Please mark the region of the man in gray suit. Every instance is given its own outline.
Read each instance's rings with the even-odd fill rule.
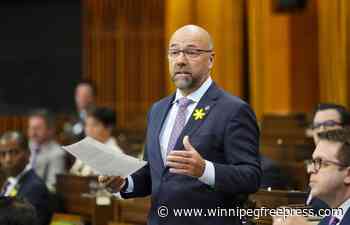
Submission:
[[[54,186],[56,181],[56,174],[65,173],[65,154],[64,152],[53,138],[55,129],[54,126],[54,121],[51,115],[45,110],[38,110],[31,113],[28,120],[28,129],[29,147],[31,151],[30,164],[39,176],[43,179],[50,190],[54,190]]]

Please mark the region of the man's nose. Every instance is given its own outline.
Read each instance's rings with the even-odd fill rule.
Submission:
[[[12,158],[11,154],[7,153],[3,156],[3,158],[4,156],[3,161],[5,164],[9,164],[12,160]]]
[[[186,56],[184,52],[180,52],[180,56],[179,54],[175,59],[175,61],[176,65],[181,66],[186,65],[188,61]]]
[[[314,167],[315,166],[308,166],[307,169],[307,173],[311,175],[312,174],[316,173],[316,171]]]

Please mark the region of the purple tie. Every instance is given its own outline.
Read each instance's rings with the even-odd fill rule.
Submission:
[[[178,138],[180,135],[185,125],[186,121],[186,117],[188,112],[187,108],[192,102],[193,101],[184,97],[178,100],[178,110],[173,128],[171,134],[168,145],[167,152],[168,154],[174,148]]]
[[[330,218],[328,225],[337,225],[337,224],[339,221],[339,219],[333,216],[333,217]]]

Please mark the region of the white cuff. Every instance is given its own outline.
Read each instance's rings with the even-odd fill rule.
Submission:
[[[198,178],[200,181],[212,187],[214,187],[215,183],[215,169],[213,163],[209,161],[205,160],[205,169],[202,176]]]

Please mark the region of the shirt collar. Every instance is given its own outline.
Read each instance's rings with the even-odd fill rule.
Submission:
[[[212,80],[210,76],[206,79],[206,80],[198,89],[187,96],[185,97],[191,100],[195,103],[198,103],[203,96],[209,88],[213,81]],[[179,89],[176,90],[176,95],[174,101],[171,103],[173,104],[179,100],[180,98],[184,97]]]
[[[350,199],[347,199],[346,201],[341,204],[338,208],[341,208],[343,213],[340,215],[335,215],[333,216],[339,219],[339,222],[341,222],[343,218],[349,209],[350,207]]]

